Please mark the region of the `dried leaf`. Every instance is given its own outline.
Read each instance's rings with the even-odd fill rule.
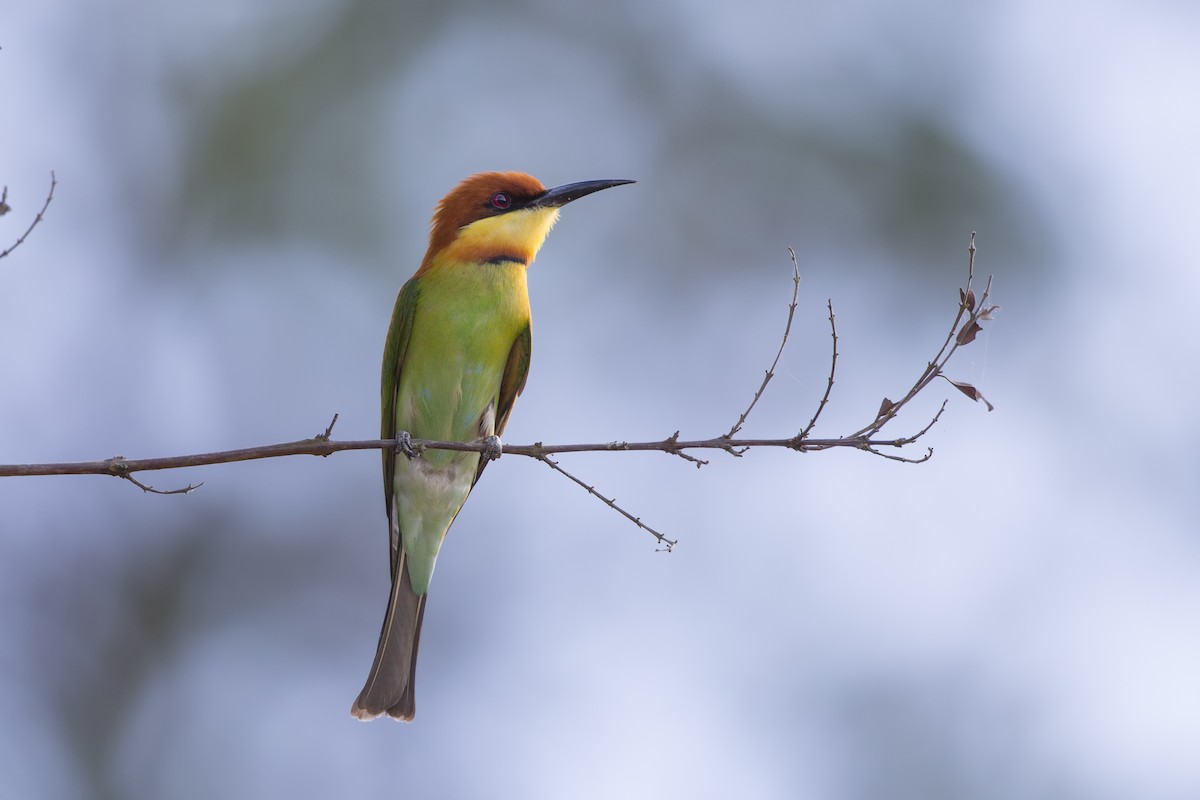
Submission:
[[[895,403],[889,399],[885,397],[882,402],[878,412],[876,416],[876,420],[882,418],[890,412],[895,407]]]
[[[974,318],[961,329],[956,337],[956,341],[958,345],[966,345],[973,341],[982,328]]]
[[[973,289],[966,292],[964,303],[969,311],[974,311],[976,304],[976,297]]]
[[[947,378],[949,382],[965,395],[973,400],[983,402],[987,407],[989,412],[994,410],[994,406],[988,401],[976,387],[968,383],[951,380]]]

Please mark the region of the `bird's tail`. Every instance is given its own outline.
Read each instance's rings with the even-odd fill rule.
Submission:
[[[352,706],[351,714],[361,720],[370,720],[384,713],[403,721],[411,721],[415,713],[415,675],[420,632],[427,595],[418,595],[413,589],[406,562],[402,551],[374,662],[364,687]]]

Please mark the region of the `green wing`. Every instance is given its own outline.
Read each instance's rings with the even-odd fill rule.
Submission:
[[[384,349],[381,379],[381,439],[393,439],[396,435],[396,394],[412,331],[419,294],[419,280],[414,277],[404,284],[397,297]],[[393,488],[395,453],[392,448],[384,448],[382,452],[385,501],[390,526],[392,522]],[[389,539],[389,546],[392,550],[390,563],[394,580],[397,561],[397,555]]]
[[[527,321],[510,350],[501,382],[496,414],[495,431],[497,436],[502,434],[512,410],[513,405],[525,386],[530,364],[531,346],[531,328]],[[476,483],[488,462],[481,458],[475,478]]]

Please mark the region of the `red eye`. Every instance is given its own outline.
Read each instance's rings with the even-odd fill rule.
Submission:
[[[497,192],[490,198],[490,205],[497,210],[507,210],[511,205],[511,200],[508,194],[501,192]]]

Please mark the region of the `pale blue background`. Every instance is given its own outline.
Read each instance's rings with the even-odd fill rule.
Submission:
[[[0,221],[6,245],[38,209],[52,168],[61,182],[45,225],[0,268],[0,462],[176,454],[302,438],[320,432],[336,410],[340,438],[375,436],[379,355],[395,291],[420,261],[431,207],[461,177],[482,169],[525,169],[550,184],[609,177],[640,181],[569,206],[530,275],[535,321],[533,372],[507,432],[511,443],[718,435],[746,404],[773,352],[790,288],[786,245],[795,245],[805,274],[793,344],[747,433],[788,436],[806,421],[823,387],[828,348],[823,303],[833,297],[842,334],[840,380],[818,434],[853,431],[919,374],[953,313],[969,230],[979,230],[979,270],[995,274],[1000,317],[951,367],[997,404],[994,414],[939,385],[896,426],[907,433],[950,395],[929,465],[906,467],[854,453],[755,452],[702,469],[658,454],[578,455],[562,461],[682,543],[673,555],[542,465],[511,456],[490,468],[443,550],[425,623],[416,724],[358,723],[347,714],[372,659],[386,592],[384,515],[375,453],[283,460],[146,476],[159,487],[206,481],[192,497],[153,497],[107,477],[0,479],[0,796],[61,798],[361,797],[684,798],[1192,798],[1200,796],[1200,586],[1197,268],[1200,12],[1189,2],[683,3],[67,2],[10,3],[0,15],[0,175],[15,211]]]

